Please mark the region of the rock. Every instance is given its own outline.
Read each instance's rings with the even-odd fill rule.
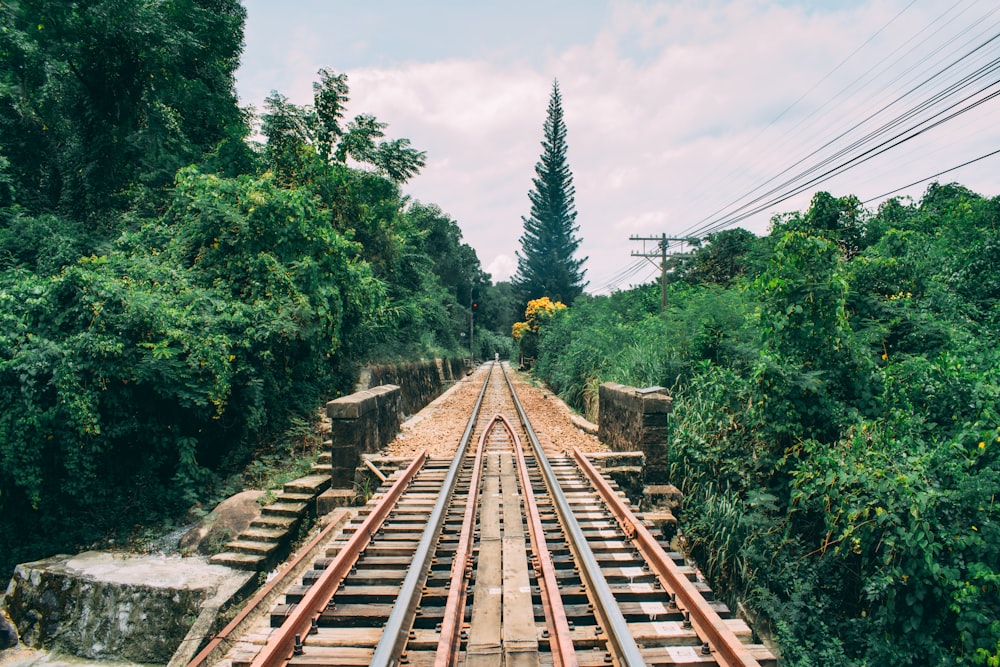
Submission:
[[[125,555],[118,553],[87,552],[74,556],[59,556],[17,566],[3,600],[4,605],[26,646],[47,649],[84,658],[166,665],[206,606],[219,607],[213,602],[222,593],[227,600],[245,586],[252,573],[236,573],[228,568],[212,565],[199,558]]]
[[[570,414],[570,421],[580,430],[591,435],[598,435],[599,429],[598,425],[591,422],[584,417],[574,414]]]
[[[19,641],[17,629],[7,616],[7,613],[0,613],[0,651],[12,648],[18,645]]]
[[[223,550],[224,546],[249,527],[250,523],[260,515],[261,508],[258,500],[263,497],[265,492],[256,489],[239,493],[221,502],[196,526],[187,532],[180,540],[179,547],[183,553],[199,553],[205,555],[212,555]]]

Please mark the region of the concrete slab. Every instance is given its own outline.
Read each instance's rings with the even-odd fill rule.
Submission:
[[[488,454],[483,480],[480,513],[480,540],[467,651],[466,664],[472,667],[498,667],[502,664],[501,643],[502,599],[502,552],[501,540],[499,454]]]
[[[528,537],[524,524],[520,492],[513,453],[506,452],[501,455],[501,484],[504,522],[502,546],[503,596],[503,651],[506,665],[539,665],[538,645],[528,567],[527,551]]]
[[[220,609],[249,585],[256,575],[208,563],[206,559],[158,555],[137,555],[94,551],[72,556],[57,556],[41,561],[18,565],[2,602],[18,628],[24,646],[44,649],[92,660],[116,660],[165,664],[182,643],[199,641]],[[49,660],[48,656],[28,656],[28,660]],[[201,632],[198,639],[191,638],[190,632]]]

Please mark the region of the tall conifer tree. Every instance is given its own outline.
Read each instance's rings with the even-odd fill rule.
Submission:
[[[524,231],[520,239],[521,251],[517,253],[518,269],[514,280],[523,302],[543,296],[569,304],[580,295],[587,284],[583,279],[585,271],[581,267],[587,258],[574,259],[580,240],[575,234],[580,229],[575,223],[576,216],[572,175],[566,160],[566,132],[558,82],[554,81],[544,128],[543,153],[535,168],[534,188],[529,194],[531,209],[529,218],[523,217]]]

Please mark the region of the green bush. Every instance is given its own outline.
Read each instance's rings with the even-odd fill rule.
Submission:
[[[712,253],[700,252],[680,283],[672,283],[667,311],[659,316],[649,302],[653,286],[605,297],[579,300],[543,330],[536,373],[578,406],[603,381],[672,386],[674,399],[669,450],[671,475],[686,497],[681,522],[687,547],[718,591],[733,605],[738,601],[777,638],[785,665],[806,666],[1000,664],[1000,506],[995,502],[1000,472],[1000,332],[995,326],[998,296],[986,265],[994,255],[1000,199],[986,200],[961,187],[933,185],[920,205],[887,204],[871,216],[854,199],[817,195],[809,212],[779,217],[770,236],[715,252],[728,258],[725,266],[715,267]]]
[[[321,394],[347,386],[339,362],[344,339],[372,312],[380,291],[366,265],[353,259],[354,245],[335,232],[302,193],[275,187],[268,179],[222,179],[189,171],[181,177],[172,209],[104,256],[84,258],[50,278],[12,269],[0,277],[0,399],[11,408],[0,413],[0,513],[5,554],[17,559],[40,548],[23,536],[32,533],[59,546],[88,541],[115,527],[128,526],[189,505],[214,469],[245,460],[258,443],[286,428],[292,417],[311,410]]]

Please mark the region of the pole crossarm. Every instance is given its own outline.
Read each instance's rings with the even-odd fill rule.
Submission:
[[[634,235],[630,236],[630,240],[643,242],[643,252],[632,251],[631,256],[644,258],[656,266],[653,258],[660,258],[659,268],[661,273],[661,312],[666,309],[667,297],[667,285],[666,281],[667,269],[667,261],[668,253],[671,258],[689,258],[693,254],[689,252],[667,252],[671,243],[678,243],[679,249],[683,249],[684,244],[693,245],[700,243],[700,239],[693,237],[669,237],[664,233],[659,236],[643,237]],[[646,242],[657,242],[657,247],[655,251],[647,252],[646,247]]]

